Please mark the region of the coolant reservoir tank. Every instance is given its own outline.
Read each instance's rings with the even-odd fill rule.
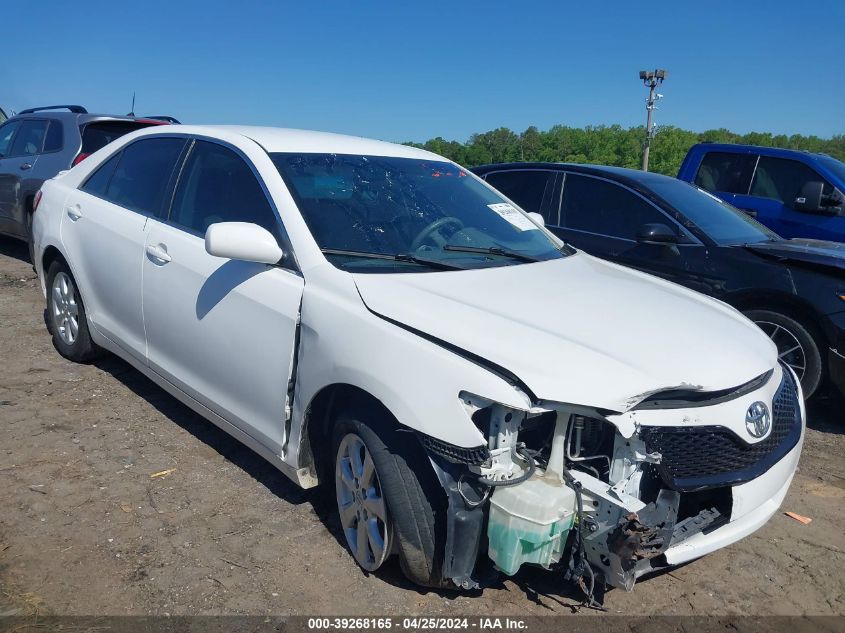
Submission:
[[[574,523],[576,501],[574,491],[560,482],[556,476],[535,476],[528,481],[512,486],[498,486],[491,497],[488,526],[489,556],[500,570],[509,575],[515,574],[523,563],[537,564],[546,567],[559,561],[566,543],[567,536]]]

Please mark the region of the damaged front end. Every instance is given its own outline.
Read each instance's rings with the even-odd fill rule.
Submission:
[[[447,535],[442,575],[464,589],[479,588],[500,573],[513,576],[526,563],[555,570],[582,587],[591,605],[607,585],[631,591],[638,577],[668,565],[665,552],[700,533],[710,533],[731,520],[732,486],[753,479],[798,444],[803,427],[795,379],[784,369],[781,383],[771,401],[774,416],[771,433],[767,440],[750,444],[725,427],[689,423],[691,418],[677,400],[660,408],[652,397],[642,410],[621,414],[556,403],[543,403],[529,410],[517,410],[463,392],[460,397],[468,414],[487,439],[487,444],[469,449],[454,447],[427,436],[421,437],[448,498]],[[656,408],[678,418],[677,426],[648,426]],[[708,407],[708,400],[697,396],[692,408]],[[754,388],[772,378],[769,372]]]

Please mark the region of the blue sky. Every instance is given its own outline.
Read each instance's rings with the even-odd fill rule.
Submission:
[[[146,0],[142,3],[10,2],[0,12],[4,42],[0,72],[0,105],[8,111],[42,103],[81,103],[93,111],[127,113],[135,90],[138,114],[170,114],[190,123],[235,123],[286,126],[351,133],[394,141],[423,140],[437,136],[464,141],[472,133],[504,126],[521,132],[528,126],[620,124],[627,127],[643,122],[645,90],[637,78],[638,69],[662,67],[669,71],[656,121],[695,130],[726,127],[738,132],[765,131],[826,136],[845,132],[845,1],[652,2],[474,1],[426,2],[329,0],[288,2]]]

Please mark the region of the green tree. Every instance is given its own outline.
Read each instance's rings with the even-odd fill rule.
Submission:
[[[503,127],[486,132],[474,134],[464,143],[437,137],[422,143],[411,142],[407,144],[437,153],[466,166],[516,161],[570,162],[640,168],[645,131],[643,125],[627,128],[617,125],[576,128],[556,124],[544,132],[532,125],[520,134]],[[845,160],[845,135],[841,134],[825,139],[814,136],[774,134],[767,132],[752,132],[741,135],[724,128],[695,132],[671,126],[661,126],[652,142],[649,170],[675,176],[689,148],[697,142],[737,143],[779,147],[826,153],[841,160]]]

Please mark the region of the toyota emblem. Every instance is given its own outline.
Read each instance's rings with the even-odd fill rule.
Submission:
[[[768,434],[771,424],[771,418],[769,410],[766,404],[760,401],[756,401],[748,409],[746,415],[745,422],[748,433],[754,438],[758,439],[763,437]]]

